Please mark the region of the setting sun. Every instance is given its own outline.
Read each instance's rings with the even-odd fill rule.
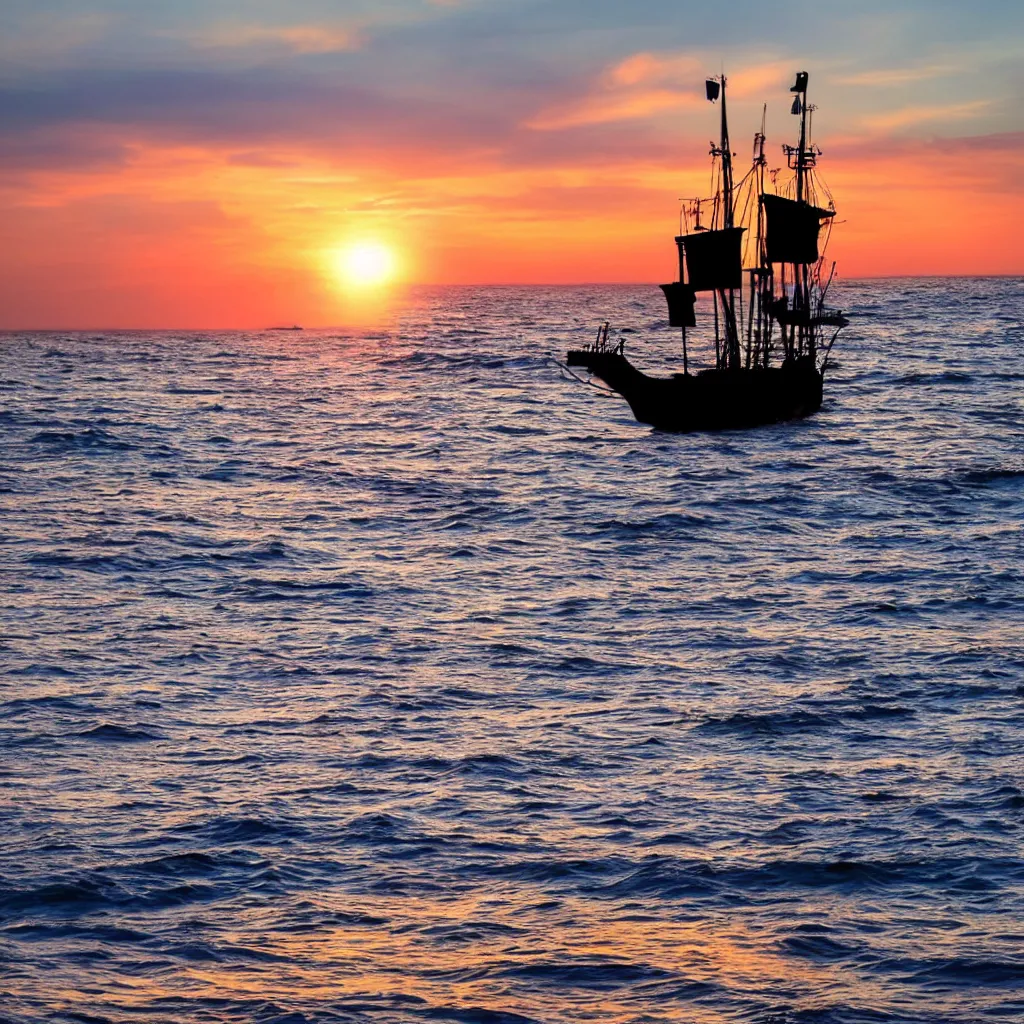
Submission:
[[[338,278],[345,286],[357,288],[371,288],[383,286],[393,280],[397,271],[397,260],[394,253],[390,248],[379,242],[363,242],[339,249],[333,254],[332,265]]]

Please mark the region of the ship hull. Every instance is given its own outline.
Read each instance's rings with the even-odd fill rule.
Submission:
[[[803,418],[813,414],[820,408],[822,400],[822,377],[810,359],[801,359],[776,367],[734,370],[706,370],[694,375],[677,374],[667,378],[652,377],[635,368],[620,352],[575,350],[568,353],[568,365],[584,367],[625,399],[638,421],[666,431],[685,432],[745,429]]]

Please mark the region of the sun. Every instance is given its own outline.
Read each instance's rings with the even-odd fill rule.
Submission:
[[[397,274],[398,264],[395,254],[392,249],[382,243],[374,241],[367,241],[349,245],[335,251],[332,260],[333,268],[339,280],[348,287],[359,289],[379,288],[391,282]]]

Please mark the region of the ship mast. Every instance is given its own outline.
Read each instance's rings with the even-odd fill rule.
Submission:
[[[723,213],[723,220],[722,227],[728,229],[734,227],[733,192],[733,179],[732,156],[729,140],[726,101],[726,77],[723,73],[721,77],[721,111],[720,142],[717,152],[722,161],[722,190],[721,197]]]
[[[767,366],[768,330],[769,322],[766,314],[764,298],[765,278],[770,271],[766,261],[764,238],[763,208],[760,197],[764,190],[764,174],[767,163],[765,155],[767,105],[763,107],[760,131],[755,133],[754,140],[752,173],[753,177],[752,187],[757,198],[755,225],[755,246],[754,265],[750,270],[750,284],[746,347],[746,369],[750,368],[752,359],[755,366],[759,364],[763,353],[764,365]]]
[[[793,113],[800,113],[801,121],[799,143],[796,166],[796,196],[797,202],[803,202],[805,198],[805,179],[808,165],[807,140],[807,120],[808,108],[806,97],[809,75],[805,72],[798,72],[796,82],[791,91],[797,93],[793,106]]]
[[[729,139],[726,100],[727,77],[723,74],[717,80],[720,86],[721,109],[719,146],[712,146],[712,155],[721,159],[721,190],[719,200],[722,213],[721,228],[727,230],[734,228],[733,190],[734,192],[732,157]],[[740,350],[735,308],[735,289],[718,289],[715,303],[720,302],[725,331],[724,338],[724,350],[720,362],[732,369],[740,369]],[[713,100],[715,92],[708,88],[708,98]]]
[[[809,106],[807,102],[808,72],[797,72],[795,85],[789,90],[796,94],[790,111],[801,116],[799,143],[795,150],[796,198],[797,203],[806,203],[808,171],[815,164],[815,153],[808,149],[807,134]],[[810,267],[806,264],[794,265],[794,277],[793,310],[801,314],[806,321],[810,315]],[[808,324],[801,323],[792,330],[796,337],[791,339],[792,354],[797,356],[806,355],[815,358],[814,332]],[[791,161],[794,155],[793,147],[786,146],[786,151]]]

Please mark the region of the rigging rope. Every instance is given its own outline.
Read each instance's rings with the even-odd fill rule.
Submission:
[[[550,361],[556,365],[566,374],[573,379],[582,384],[587,385],[605,394],[614,395],[619,393],[608,387],[595,384],[592,380],[583,378],[574,373],[569,367],[553,357],[549,357]]]

